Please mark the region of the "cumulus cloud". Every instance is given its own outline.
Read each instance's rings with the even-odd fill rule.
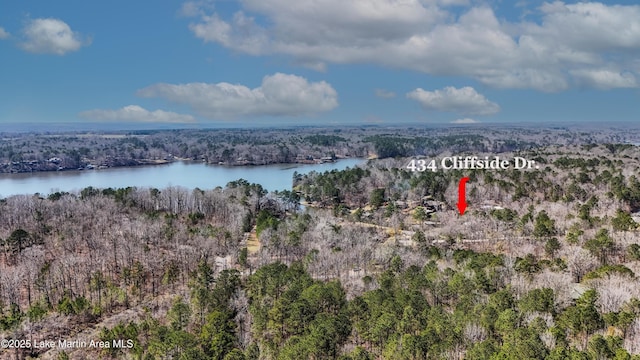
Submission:
[[[160,83],[149,86],[138,91],[138,95],[144,97],[160,97],[176,103],[187,104],[202,116],[215,119],[222,118],[233,118],[243,116],[293,116],[314,114],[331,110],[338,106],[337,93],[330,84],[323,81],[310,83],[305,78],[294,75],[277,73],[263,78],[261,86],[251,89],[243,85],[222,82],[217,84],[205,83],[170,84]]]
[[[592,82],[584,82],[585,74],[571,72],[577,69],[588,69],[595,74],[613,67],[626,70],[636,78],[640,72],[636,60],[640,52],[640,5],[610,5],[594,2],[565,3],[560,1],[545,3],[536,10],[540,20],[536,22],[520,20],[514,23],[498,19],[490,7],[466,0],[369,0],[355,1],[327,0],[320,2],[313,0],[298,0],[294,7],[290,0],[242,0],[242,9],[229,18],[222,17],[213,10],[199,9],[200,14],[190,25],[191,32],[206,42],[217,43],[239,52],[255,55],[283,54],[291,56],[297,64],[312,64],[314,68],[324,69],[326,64],[371,63],[439,75],[466,76],[493,87],[508,88],[529,88],[544,91],[560,91],[579,83],[597,88],[628,87],[631,81],[611,81],[611,76],[591,76]],[[449,8],[454,5],[463,7],[458,15]]]
[[[579,69],[570,71],[571,75],[573,76],[577,83],[586,87],[590,87],[602,89],[604,90],[616,88],[633,88],[638,87],[638,82],[636,77],[633,73],[602,69],[597,69],[593,70],[589,69]]]
[[[450,122],[450,123],[455,124],[475,124],[480,122],[476,120],[471,118],[461,118],[463,119],[458,119]]]
[[[541,39],[557,48],[562,48],[579,52],[585,52],[615,50],[637,50],[640,45],[640,6],[607,5],[597,2],[580,2],[573,4],[566,4],[560,1],[549,3],[545,2],[540,8],[545,20],[542,25],[526,25],[525,29],[528,33]]]
[[[102,121],[123,121],[144,122],[167,123],[190,123],[195,122],[195,118],[193,116],[160,110],[150,111],[136,105],[130,105],[122,108],[114,110],[96,109],[83,112],[78,115],[81,117],[87,119]]]
[[[62,55],[70,52],[79,50],[83,45],[87,45],[91,42],[85,39],[78,33],[71,30],[70,26],[61,20],[52,18],[31,19],[27,24],[23,30],[25,41],[20,45],[23,49],[29,52]]]
[[[258,55],[264,53],[268,42],[267,36],[259,26],[255,22],[254,18],[245,16],[243,12],[238,12],[233,17],[231,24],[224,21],[216,14],[210,16],[204,15],[202,17],[203,23],[190,24],[190,28],[197,37],[201,38],[206,42],[214,42],[239,51],[253,55]]]
[[[477,93],[475,89],[471,87],[456,88],[454,87],[445,87],[444,89],[432,91],[427,91],[421,88],[418,88],[406,94],[408,98],[418,101],[422,107],[426,110],[434,111],[451,112],[468,115],[491,115],[499,112],[500,108],[497,104],[490,101],[481,94]]]
[[[382,89],[375,89],[375,95],[380,98],[384,98],[386,99],[393,98],[397,95],[394,92]]]
[[[6,39],[11,35],[2,27],[0,27],[0,40],[2,39]]]

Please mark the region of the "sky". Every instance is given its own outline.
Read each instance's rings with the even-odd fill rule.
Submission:
[[[462,124],[487,123],[588,123],[633,122],[640,120],[640,7],[635,1],[577,2],[522,0],[290,0],[102,1],[70,0],[64,1],[0,0],[0,124],[23,123],[45,124],[62,123],[96,124],[117,123],[174,126],[326,125]]]

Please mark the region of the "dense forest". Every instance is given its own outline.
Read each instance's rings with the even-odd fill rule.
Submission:
[[[67,133],[0,133],[0,173],[96,169],[110,167],[160,164],[177,160],[187,160],[226,165],[261,165],[279,163],[311,163],[347,157],[375,157],[380,158],[425,155],[463,151],[503,152],[554,144],[565,144],[602,143],[638,141],[640,134],[634,131],[607,130],[593,133],[571,128],[542,129],[538,128],[511,128],[503,126],[484,126],[480,127],[437,128],[385,128],[379,127],[262,129],[258,131],[251,129],[197,130],[155,130],[102,133],[71,132]]]
[[[323,173],[295,174],[293,190],[268,193],[260,186],[240,179],[217,189],[152,188],[84,189],[76,193],[27,194],[0,199],[0,337],[36,344],[55,339],[57,346],[0,349],[3,359],[394,359],[640,359],[640,290],[636,274],[640,269],[640,179],[640,150],[631,144],[571,144],[539,147],[523,142],[501,156],[536,159],[540,169],[488,171],[484,170],[408,171],[406,153],[370,161],[361,167]],[[469,209],[461,217],[456,210],[459,179],[467,175]],[[483,139],[478,138],[457,150],[461,154],[484,155]],[[131,341],[132,347],[59,346],[58,341],[112,344]],[[400,144],[402,136],[392,135],[370,139],[379,152],[387,144]],[[340,133],[308,139],[332,147],[347,137]],[[417,147],[418,141],[405,143],[406,149]],[[431,143],[457,141],[448,137]]]

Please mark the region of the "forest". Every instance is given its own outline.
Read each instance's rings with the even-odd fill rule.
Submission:
[[[2,359],[410,359],[640,359],[640,290],[637,274],[640,270],[640,149],[632,144],[587,142],[590,137],[631,136],[602,133],[580,135],[556,145],[536,146],[527,131],[510,145],[484,134],[465,144],[455,135],[404,141],[406,133],[365,134],[362,141],[380,156],[355,169],[294,175],[292,190],[269,193],[260,186],[241,179],[214,189],[158,188],[84,188],[80,192],[18,195],[0,199],[0,339],[18,339],[33,345],[47,340],[116,343],[132,341],[132,347],[0,348]],[[521,156],[541,164],[540,170],[462,170],[411,172],[405,168],[415,151],[437,159],[453,149],[459,154]],[[299,137],[309,146],[337,146],[353,135],[336,132],[323,136],[304,133]],[[467,186],[468,210],[462,217],[457,211],[458,181],[463,175],[470,178]],[[445,147],[447,151],[415,150],[427,143],[434,149]]]
[[[92,132],[0,133],[0,173],[18,173],[48,171],[88,170],[113,167],[151,165],[183,160],[234,166],[285,163],[311,163],[348,157],[371,158],[403,157],[465,151],[503,152],[554,144],[615,143],[640,141],[640,133],[631,129],[611,129],[595,132],[585,132],[578,128],[567,128],[507,127],[499,126],[468,127],[392,128],[376,126],[335,128],[306,127],[281,129],[269,128],[258,131],[251,129],[153,130],[109,132]]]

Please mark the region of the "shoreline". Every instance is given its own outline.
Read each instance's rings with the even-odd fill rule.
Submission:
[[[339,157],[331,160],[313,161],[285,162],[272,162],[261,164],[250,162],[240,162],[226,163],[222,162],[214,163],[208,162],[203,159],[177,158],[169,160],[135,160],[139,162],[135,164],[113,165],[98,165],[89,164],[81,168],[46,169],[25,171],[3,171],[0,168],[0,176],[10,175],[41,174],[57,173],[62,172],[66,173],[86,171],[95,171],[111,169],[130,168],[134,168],[146,166],[168,165],[176,162],[195,163],[203,163],[210,166],[221,166],[230,168],[247,166],[250,167],[255,167],[277,165],[290,165],[289,169],[302,165],[315,165],[336,163],[341,160],[355,159],[370,160],[372,158],[346,157]],[[6,166],[11,164],[2,164],[1,166]]]

